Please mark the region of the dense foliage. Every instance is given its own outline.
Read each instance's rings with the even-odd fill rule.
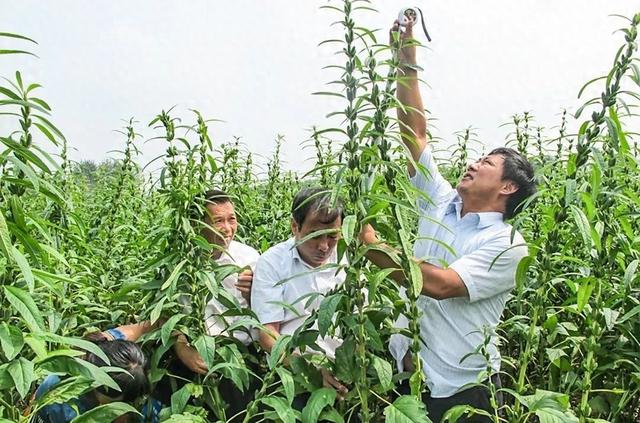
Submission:
[[[333,113],[345,118],[339,127],[316,129],[309,143],[317,149],[317,166],[306,176],[284,171],[280,158],[281,137],[265,172],[259,178],[251,154],[236,140],[220,144],[208,131],[207,120],[196,111],[178,119],[176,111],[162,111],[147,126],[131,120],[121,133],[122,155],[101,165],[71,162],[67,156],[67,140],[50,119],[51,107],[36,95],[40,85],[23,80],[20,73],[0,84],[0,118],[15,126],[15,131],[0,137],[0,390],[0,421],[26,421],[45,404],[72,398],[96,385],[114,385],[106,372],[81,360],[82,350],[99,351],[81,336],[90,331],[143,320],[167,319],[164,325],[143,340],[152,357],[151,382],[168,376],[161,357],[174,341],[170,332],[176,327],[189,336],[212,372],[176,392],[162,417],[172,422],[214,420],[349,421],[357,416],[362,421],[427,422],[419,396],[424,383],[419,360],[418,300],[422,278],[414,262],[399,256],[398,262],[408,276],[406,303],[400,300],[397,286],[380,270],[368,264],[357,236],[362,223],[373,222],[383,238],[410,257],[415,233],[416,196],[404,173],[405,161],[394,116],[397,60],[385,37],[355,25],[354,14],[369,7],[365,2],[345,0],[339,8],[331,5],[344,29],[344,39],[334,40],[343,56],[335,91],[326,94],[344,98],[344,109]],[[589,89],[600,86],[602,94],[586,102],[573,117],[565,112],[556,132],[533,126],[533,114],[514,115],[506,143],[527,155],[536,165],[541,191],[513,224],[528,239],[530,255],[519,264],[516,286],[500,327],[506,404],[494,421],[630,422],[640,420],[640,218],[640,152],[635,132],[624,124],[632,121],[640,90],[637,38],[638,13],[620,33],[623,39],[609,74],[589,82]],[[262,385],[245,414],[228,417],[218,402],[217,384],[222,377],[246,387],[249,374],[242,345],[207,336],[202,318],[207,297],[225,297],[218,283],[231,269],[217,267],[208,257],[211,248],[202,237],[203,192],[212,187],[224,188],[233,196],[240,222],[239,239],[261,251],[290,236],[289,219],[291,199],[299,187],[321,182],[348,202],[338,252],[348,261],[346,283],[325,297],[315,317],[317,329],[310,322],[293,336],[283,336],[262,364]],[[386,347],[400,313],[409,317],[415,373],[397,375]],[[441,167],[453,184],[464,171],[476,135],[471,128],[461,131]],[[150,175],[137,164],[143,131],[167,146],[161,171]],[[333,363],[314,356],[291,356],[293,349],[304,350],[328,332],[344,339]],[[337,401],[335,390],[324,388],[313,363],[328,367],[351,388],[345,401]],[[49,373],[67,374],[71,378],[34,403],[29,399],[34,388]],[[85,414],[77,421],[109,421],[132,407],[117,402]],[[311,399],[301,413],[290,408],[295,392],[311,391]],[[25,44],[32,41],[19,35],[0,33],[0,41]],[[411,394],[394,395],[399,380],[409,378]],[[15,48],[0,51],[3,60],[27,51]],[[575,118],[579,124],[578,133],[569,133]],[[460,408],[452,411],[451,421],[466,410]],[[191,307],[184,309],[182,298],[191,298]],[[57,149],[59,160],[44,152]]]

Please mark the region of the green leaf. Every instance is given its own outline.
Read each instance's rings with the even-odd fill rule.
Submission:
[[[283,367],[277,367],[276,371],[280,377],[288,403],[291,404],[293,401],[295,394],[295,386],[293,377],[289,371]]]
[[[411,282],[411,286],[413,293],[414,297],[418,297],[422,293],[423,285],[422,273],[419,264],[410,259],[409,264]]]
[[[16,357],[24,345],[24,339],[19,328],[13,325],[10,325],[3,321],[0,325],[0,345],[6,357],[9,361]]]
[[[134,413],[139,416],[140,414],[135,408],[128,404],[120,402],[114,402],[108,404],[102,405],[92,409],[73,419],[70,423],[98,423],[111,422],[120,416],[126,413]]]
[[[180,275],[180,272],[183,266],[187,263],[187,259],[185,259],[179,263],[174,269],[168,278],[163,284],[160,289],[163,290],[167,289]]]
[[[373,356],[372,364],[377,374],[379,380],[384,392],[386,392],[393,388],[392,378],[393,370],[391,364],[385,360],[379,357]]]
[[[527,279],[527,275],[530,267],[534,260],[534,258],[530,256],[524,256],[520,261],[517,267],[515,280],[517,289],[516,288],[516,292],[520,292],[520,291],[524,286]]]
[[[555,366],[560,367],[560,360],[562,357],[566,357],[567,355],[562,349],[554,348],[547,348],[546,350],[546,354],[550,362],[554,364]]]
[[[385,422],[390,423],[431,423],[431,420],[427,416],[424,403],[413,396],[405,395],[399,397],[391,404],[384,408]]]
[[[583,211],[574,205],[570,205],[570,210],[579,231],[579,233],[582,237],[584,243],[587,248],[592,248],[593,244],[592,234],[591,227],[587,218]]]
[[[183,412],[186,406],[191,395],[190,390],[186,384],[181,388],[175,392],[171,395],[171,412],[174,414],[178,414]]]
[[[460,421],[459,419],[463,416],[470,417],[474,415],[481,415],[489,417],[493,417],[486,411],[481,409],[477,409],[469,405],[457,405],[446,411],[447,412],[443,415],[442,422],[448,422],[452,423]]]
[[[637,273],[638,265],[640,264],[640,260],[636,259],[637,260],[634,260],[630,263],[629,264],[625,270],[623,281],[623,286],[624,284],[625,288],[629,288],[631,285]]]
[[[321,303],[318,310],[318,330],[321,336],[324,337],[332,323],[337,307],[344,295],[340,293],[337,293],[324,298]]]
[[[578,313],[582,311],[588,302],[592,292],[594,288],[594,282],[591,278],[583,281],[580,285],[578,289],[577,298],[577,307]]]
[[[640,305],[638,305],[633,308],[617,321],[618,324],[621,324],[632,318],[637,315],[640,314]]]
[[[5,87],[1,87],[0,85],[0,93],[6,95],[6,96],[15,100],[20,100],[20,96],[19,96],[15,93],[9,89]]]
[[[609,308],[606,307],[602,309],[602,313],[605,319],[605,323],[607,327],[608,330],[612,330],[617,321],[617,319],[620,314],[620,312],[616,310],[613,310]]]
[[[20,358],[11,362],[7,368],[8,372],[15,383],[15,387],[21,398],[25,398],[29,393],[31,385],[35,378],[34,369],[34,363],[23,357]]]
[[[330,388],[320,388],[312,393],[307,403],[302,411],[302,423],[316,423],[323,409],[328,406],[334,404],[337,394],[335,390]]]
[[[163,309],[164,303],[167,297],[162,297],[156,304],[152,310],[150,314],[150,318],[151,324],[154,324],[159,318],[161,314]]]
[[[295,414],[293,410],[282,398],[274,396],[270,396],[261,400],[266,405],[274,409],[280,419],[284,423],[295,423],[296,419]]]
[[[169,341],[172,333],[176,324],[186,315],[182,314],[176,314],[170,318],[162,325],[161,332],[161,337],[162,343],[166,345]]]
[[[14,286],[4,286],[4,290],[6,298],[21,316],[31,331],[35,333],[44,332],[44,323],[41,315],[32,297],[26,292]]]
[[[9,262],[13,257],[12,252],[13,252],[13,248],[9,231],[3,212],[0,211],[0,250]]]
[[[22,274],[29,289],[29,293],[33,293],[34,287],[34,276],[30,266],[26,258],[18,249],[14,248],[13,251],[13,255],[16,263],[20,269]]]
[[[323,422],[344,423],[344,419],[340,414],[335,408],[332,408],[328,409],[324,409],[319,418],[319,421]]]
[[[8,163],[9,161],[24,174],[33,187],[34,190],[38,191],[40,188],[40,180],[32,168],[32,167],[26,164],[13,155],[7,158]]]
[[[37,402],[37,404],[42,405],[57,403],[65,403],[74,399],[76,399],[85,392],[91,389],[93,382],[92,380],[82,376],[78,377],[70,377],[63,380],[45,393]]]
[[[45,359],[48,355],[47,347],[45,341],[36,336],[28,336],[28,335],[24,337],[25,342],[34,352],[39,360]]]
[[[0,55],[17,54],[24,54],[31,55],[35,57],[37,57],[36,55],[30,52],[22,50],[14,50],[4,49],[0,49]]]
[[[355,215],[349,215],[344,218],[342,225],[342,236],[346,244],[350,245],[354,238],[354,231],[357,223],[357,219]]]
[[[539,418],[540,423],[577,423],[578,419],[575,416],[569,409],[569,399],[568,395],[555,392],[537,389],[533,395],[516,397],[532,412]]]
[[[291,340],[291,335],[281,335],[276,341],[276,342],[268,356],[268,360],[269,368],[273,369],[277,365],[284,354],[286,354],[288,346]]]
[[[28,37],[21,35],[13,33],[4,32],[0,32],[0,37],[4,37],[11,38],[19,39],[29,41],[35,44],[39,44],[36,41]]]
[[[202,335],[198,337],[194,343],[194,346],[198,352],[209,369],[212,369],[215,365],[215,340],[213,337],[206,335]]]
[[[53,333],[43,333],[37,336],[49,342],[52,342],[64,345],[70,345],[78,348],[92,353],[98,357],[106,363],[109,363],[109,359],[101,348],[93,342],[78,338],[74,337],[66,336],[61,336],[57,334]]]

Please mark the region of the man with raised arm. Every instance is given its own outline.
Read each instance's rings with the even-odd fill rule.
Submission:
[[[412,183],[423,196],[418,202],[419,214],[418,235],[414,245],[414,259],[420,266],[423,282],[418,304],[422,314],[420,321],[420,336],[424,342],[419,353],[428,389],[423,398],[430,418],[435,422],[440,422],[445,412],[455,405],[466,405],[492,412],[489,390],[483,386],[468,387],[474,383],[491,381],[499,386],[500,356],[495,332],[510,292],[514,288],[516,271],[519,261],[529,253],[521,235],[505,222],[519,212],[523,202],[535,192],[534,170],[528,160],[510,148],[498,148],[471,164],[455,189],[440,174],[427,139],[426,120],[418,82],[415,44],[407,43],[412,37],[412,28],[410,23],[399,35],[404,46],[398,53],[400,62],[397,98],[406,107],[398,109],[401,137],[412,158],[408,168]],[[401,335],[392,337],[390,348],[400,370],[410,370],[409,339]],[[373,249],[366,256],[380,268],[400,268],[388,255]],[[391,249],[380,241],[371,225],[366,225],[359,236],[364,243]],[[406,277],[400,270],[391,274],[398,283],[405,283]],[[463,421],[492,421],[478,414]],[[486,353],[490,362],[480,352],[487,336]],[[390,31],[397,32],[399,28],[397,20]]]

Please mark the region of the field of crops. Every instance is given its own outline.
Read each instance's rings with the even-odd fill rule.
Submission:
[[[333,41],[341,53],[335,64],[343,74],[329,94],[342,98],[345,108],[334,112],[344,119],[340,127],[317,127],[309,144],[318,153],[315,168],[302,176],[282,169],[279,139],[265,175],[259,178],[251,154],[238,141],[222,143],[208,127],[208,118],[195,111],[162,110],[152,122],[130,121],[120,132],[121,155],[99,165],[69,161],[68,144],[36,82],[24,80],[19,71],[0,82],[0,119],[16,130],[0,135],[0,421],[29,421],[47,403],[67,401],[97,386],[114,384],[106,371],[82,361],[83,351],[97,348],[82,337],[89,332],[147,320],[166,322],[141,340],[150,358],[150,383],[169,377],[161,359],[175,341],[174,328],[187,335],[211,371],[176,391],[160,415],[163,422],[233,421],[332,422],[355,421],[428,422],[420,394],[425,381],[419,365],[414,374],[397,374],[387,346],[399,314],[408,317],[413,356],[417,361],[420,279],[412,270],[411,247],[416,236],[416,196],[405,173],[406,161],[395,116],[397,58],[390,53],[386,34],[375,34],[357,26],[354,15],[361,2],[345,0],[335,11],[343,26],[344,38]],[[532,112],[515,114],[505,130],[507,145],[530,157],[540,185],[538,195],[512,223],[527,239],[530,254],[519,264],[515,287],[500,324],[504,405],[492,418],[494,422],[640,422],[640,157],[637,128],[629,127],[640,103],[640,70],[636,48],[640,13],[622,22],[619,50],[611,52],[613,65],[609,73],[588,83],[602,92],[573,114],[563,113],[554,131],[535,127]],[[203,192],[218,187],[233,196],[239,223],[236,238],[262,252],[290,236],[291,199],[302,186],[324,185],[346,201],[346,213],[337,252],[347,261],[345,283],[325,297],[312,320],[292,336],[281,336],[272,351],[258,363],[260,384],[247,410],[236,415],[227,415],[216,399],[222,379],[245,387],[250,373],[245,347],[228,338],[208,336],[202,318],[208,297],[220,295],[220,282],[229,268],[219,268],[210,258],[211,246],[202,238]],[[408,301],[401,301],[397,284],[365,259],[358,234],[364,223],[373,223],[383,239],[405,253],[399,259],[408,276]],[[312,346],[320,335],[339,334],[343,341],[334,361],[316,363],[328,367],[350,388],[345,400],[338,400],[336,391],[323,385],[312,356],[291,354]],[[440,164],[447,179],[454,185],[465,172],[470,149],[482,150],[471,129],[460,131],[457,142]],[[167,146],[160,172],[147,172],[139,161],[140,144],[151,137]],[[73,421],[105,422],[136,409],[121,402],[95,408]],[[30,41],[21,35],[0,32],[0,60],[11,60],[13,54],[26,54]],[[34,388],[51,372],[68,376],[67,382],[34,401]],[[296,393],[312,393],[304,409],[295,411],[291,405]],[[410,393],[395,393],[401,379],[409,379]],[[194,299],[188,310],[180,300],[185,294]],[[449,417],[452,422],[466,410],[458,407]],[[255,321],[251,310],[236,311]],[[487,354],[483,347],[469,353]]]

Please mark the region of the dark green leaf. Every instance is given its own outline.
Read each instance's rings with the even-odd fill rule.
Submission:
[[[15,387],[21,398],[25,398],[29,393],[31,385],[35,378],[34,369],[34,363],[23,357],[21,357],[16,360],[12,361],[7,368],[8,373],[10,374],[15,384]]]
[[[302,412],[302,423],[316,423],[323,409],[328,406],[333,404],[337,396],[335,389],[325,388],[320,388],[312,393],[310,398],[307,403]]]
[[[5,286],[4,289],[5,295],[7,299],[18,312],[21,316],[31,331],[35,333],[42,332],[44,329],[44,322],[40,313],[32,297],[26,292],[14,286]]]
[[[427,416],[424,403],[413,396],[405,395],[399,397],[391,404],[384,409],[384,413],[387,423],[431,423],[431,420]]]
[[[24,339],[19,328],[13,325],[10,325],[3,321],[0,325],[0,345],[6,357],[9,361],[16,357],[24,345]]]
[[[120,416],[126,413],[133,413],[137,415],[141,415],[135,408],[128,404],[120,402],[114,402],[107,404],[98,406],[73,419],[70,423],[100,423],[111,422]]]

